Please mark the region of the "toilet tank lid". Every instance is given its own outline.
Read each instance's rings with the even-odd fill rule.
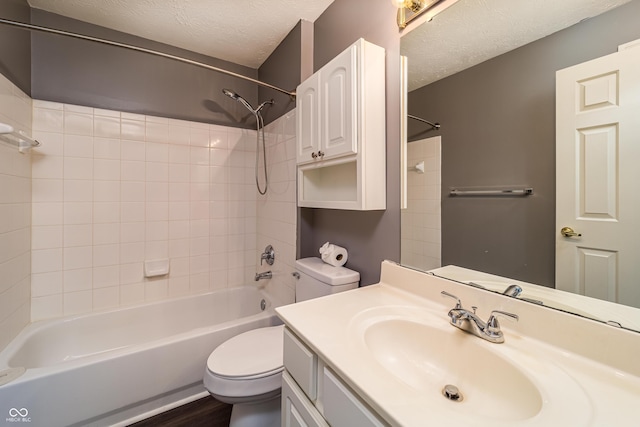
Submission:
[[[342,285],[357,282],[360,280],[360,274],[357,272],[344,267],[335,267],[329,264],[323,262],[320,258],[314,257],[310,257],[296,260],[296,268],[300,273],[304,273],[314,278],[330,285]]]

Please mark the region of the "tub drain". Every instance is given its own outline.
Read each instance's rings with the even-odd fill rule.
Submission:
[[[442,393],[446,398],[452,401],[459,402],[463,400],[463,397],[459,390],[456,386],[448,384],[443,388]]]

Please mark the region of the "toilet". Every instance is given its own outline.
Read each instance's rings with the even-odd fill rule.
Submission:
[[[215,349],[208,358],[203,381],[206,389],[219,401],[233,405],[231,417],[230,427],[280,427],[280,418],[281,406],[280,401],[283,366],[283,325],[251,330],[229,339]],[[296,302],[315,298],[357,288],[359,283],[359,273],[344,267],[335,267],[325,263],[319,258],[305,258],[296,261],[296,270],[299,276],[296,285]]]

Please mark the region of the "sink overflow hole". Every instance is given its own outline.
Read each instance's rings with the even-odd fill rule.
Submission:
[[[263,312],[266,308],[266,302],[263,298],[260,303],[260,307]]]
[[[459,402],[463,400],[463,397],[459,390],[456,386],[448,384],[443,388],[442,393],[446,398],[452,401]]]

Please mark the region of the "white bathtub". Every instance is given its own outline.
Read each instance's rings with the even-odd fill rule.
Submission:
[[[0,355],[0,374],[6,369],[23,367],[27,371],[16,379],[0,387],[0,425],[21,425],[53,427],[78,425],[87,426],[124,425],[207,395],[202,383],[206,360],[213,349],[232,336],[251,329],[279,324],[267,295],[253,288],[243,287],[178,299],[104,312],[33,323],[24,329]],[[260,310],[263,298],[266,302],[266,310]]]

